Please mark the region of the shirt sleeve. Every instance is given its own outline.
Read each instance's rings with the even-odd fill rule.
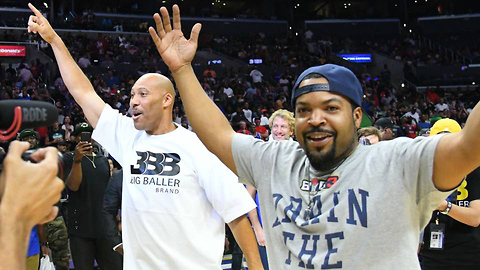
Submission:
[[[229,169],[215,156],[211,153],[202,145],[202,159],[197,159],[196,168],[198,173],[199,183],[204,190],[209,201],[213,206],[217,213],[228,223],[245,214],[257,206],[242,184],[239,183],[237,178],[233,172]]]
[[[436,188],[433,182],[433,172],[435,151],[439,141],[443,135],[438,135],[427,138],[423,137],[418,137],[415,139],[397,139],[397,144],[395,145],[393,154],[397,160],[394,160],[396,166],[400,166],[400,171],[404,177],[402,177],[406,189],[414,198],[420,207],[436,208],[454,189],[447,191],[441,191]]]
[[[232,152],[238,176],[241,182],[256,188],[258,184],[257,181],[261,180],[264,173],[272,170],[274,165],[274,161],[277,154],[276,149],[279,142],[265,142],[248,135],[236,134],[232,141]]]
[[[134,127],[132,119],[123,115],[117,110],[112,109],[110,105],[106,104],[101,114],[97,124],[93,132],[92,137],[93,139],[101,144],[117,161],[120,161],[123,154],[124,145],[126,145],[127,141],[133,138],[137,132]]]

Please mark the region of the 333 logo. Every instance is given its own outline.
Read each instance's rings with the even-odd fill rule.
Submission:
[[[172,176],[179,174],[180,170],[180,166],[178,164],[181,159],[179,155],[175,153],[155,153],[148,151],[144,152],[136,151],[138,158],[136,165],[131,165],[131,174],[153,175]]]

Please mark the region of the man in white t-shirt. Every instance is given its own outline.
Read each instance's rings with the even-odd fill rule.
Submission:
[[[233,89],[230,87],[228,82],[225,82],[224,90],[223,90],[225,94],[226,94],[228,98],[232,98],[234,95]]]
[[[205,148],[194,134],[172,122],[172,109],[175,97],[173,86],[169,79],[159,74],[147,74],[138,79],[132,88],[130,104],[132,108],[133,118],[125,117],[105,103],[95,92],[93,87],[72,58],[60,37],[56,34],[47,21],[33,6],[29,5],[36,15],[30,17],[28,30],[41,35],[52,47],[66,85],[72,95],[81,106],[88,120],[95,129],[92,137],[105,147],[124,169],[122,203],[122,219],[124,258],[124,269],[220,269],[224,245],[224,224],[228,223],[237,241],[245,254],[250,269],[262,269],[254,235],[245,213],[255,208],[255,204],[233,173]]]
[[[255,85],[255,83],[261,83],[262,81],[263,74],[255,68],[254,67],[250,73],[251,79],[252,77],[252,81]]]

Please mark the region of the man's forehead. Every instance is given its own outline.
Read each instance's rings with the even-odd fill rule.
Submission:
[[[350,102],[347,98],[342,95],[335,92],[329,91],[317,91],[313,92],[309,92],[301,95],[297,98],[296,103],[304,103],[311,104],[314,98],[318,99],[319,98],[321,99],[322,103],[325,102]]]
[[[279,115],[275,117],[273,121],[273,123],[280,124],[287,124],[287,125],[289,124],[287,118],[286,120],[283,116]]]

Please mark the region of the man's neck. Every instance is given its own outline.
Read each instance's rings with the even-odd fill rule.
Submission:
[[[169,121],[168,124],[164,125],[160,125],[156,130],[148,131],[146,131],[147,134],[152,135],[160,135],[168,133],[174,131],[177,127],[173,122]]]

